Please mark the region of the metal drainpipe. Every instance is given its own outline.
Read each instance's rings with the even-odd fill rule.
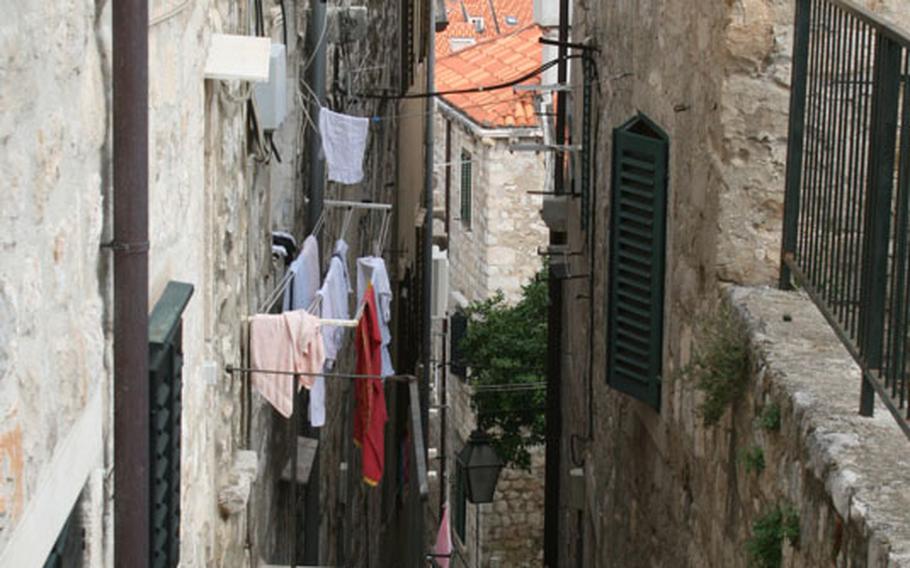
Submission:
[[[112,5],[113,176],[114,332],[113,342],[114,370],[114,565],[144,568],[150,564],[150,434],[148,368],[148,113],[148,0],[118,0]]]
[[[562,424],[561,389],[562,297],[562,283],[550,274],[549,281],[548,342],[547,361],[546,450],[545,491],[545,540],[544,563],[547,568],[556,568],[559,564],[559,541],[561,506],[560,500]],[[558,84],[564,84],[567,79],[567,56],[569,0],[560,0],[558,67]],[[565,145],[567,98],[564,90],[557,93],[556,144],[560,146]],[[554,192],[558,194],[565,193],[564,154],[557,152],[555,156]],[[567,234],[550,231],[550,245],[564,245],[567,240]]]
[[[433,201],[434,133],[435,106],[435,97],[428,97],[425,127],[425,174],[424,187],[425,193],[424,244],[422,321],[423,325],[422,349],[424,374],[420,390],[421,419],[424,437],[424,448],[428,447],[429,390],[432,374],[431,364],[432,356],[432,314],[431,310],[432,276]],[[430,93],[435,91],[435,1],[428,1],[428,50],[426,68],[426,92]]]
[[[310,103],[310,116],[317,120],[320,105],[325,105],[326,93],[327,40],[326,29],[327,8],[325,0],[312,0],[306,41],[307,51],[313,59],[306,80],[318,100]],[[304,528],[305,535],[303,561],[305,565],[319,565],[320,501],[320,489],[321,485],[320,462],[322,452],[317,448],[310,475],[310,481],[306,486]],[[308,217],[308,232],[312,232],[323,210],[323,204],[325,180],[325,167],[321,155],[321,140],[316,132],[311,127],[307,131],[307,146],[309,157],[309,181],[310,201],[307,209]],[[321,429],[307,426],[307,434],[321,442]],[[298,408],[302,412],[305,405],[299,403]],[[295,431],[295,436],[299,435],[299,431]],[[298,535],[291,535],[295,540]],[[296,444],[296,439],[291,441]]]

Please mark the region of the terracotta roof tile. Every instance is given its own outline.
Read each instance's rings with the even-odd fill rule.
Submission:
[[[444,0],[449,24],[446,30],[436,35],[437,57],[440,58],[451,54],[451,40],[459,38],[472,39],[478,42],[501,35],[508,35],[526,27],[533,23],[533,0],[493,0],[496,16],[495,23],[489,0]],[[484,22],[484,32],[477,32],[473,24],[464,18],[466,12],[468,17],[482,17]],[[508,23],[514,17],[515,24]],[[500,27],[497,35],[497,21]]]
[[[542,31],[535,25],[529,25],[511,33],[490,38],[450,55],[438,58],[436,74],[436,90],[445,91],[504,83],[525,75],[540,67],[542,60],[542,50],[539,40]],[[511,87],[497,90],[448,95],[442,96],[446,101],[463,112],[472,120],[481,125],[489,127],[515,126],[528,127],[537,125],[537,118],[534,110],[533,95],[529,92],[515,93]],[[540,77],[536,76],[528,80],[523,84],[540,84]],[[497,0],[497,12],[500,4],[508,4],[509,0]],[[522,3],[531,6],[529,1],[510,0],[517,4]],[[447,0],[447,7],[458,3]],[[485,0],[478,4],[487,4]],[[471,3],[465,0],[466,5]]]

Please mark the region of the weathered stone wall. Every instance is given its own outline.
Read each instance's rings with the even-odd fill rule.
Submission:
[[[888,550],[902,548],[901,539],[882,535],[881,528],[895,519],[884,505],[877,509],[886,521],[863,520],[844,508],[839,478],[846,466],[819,456],[841,454],[841,437],[825,437],[834,427],[805,410],[806,392],[782,386],[825,365],[835,340],[804,342],[793,335],[774,336],[778,315],[766,316],[754,331],[762,338],[756,355],[769,367],[757,369],[754,387],[715,428],[702,427],[697,408],[703,397],[691,383],[675,378],[691,357],[695,326],[715,301],[718,279],[750,284],[774,282],[778,263],[785,160],[793,2],[765,0],[707,3],[669,0],[631,3],[576,2],[574,38],[593,37],[603,49],[595,56],[601,80],[595,105],[599,110],[595,217],[598,234],[593,249],[573,261],[576,273],[592,272],[593,281],[566,282],[564,296],[563,412],[559,565],[640,566],[679,564],[694,566],[744,566],[752,523],[779,503],[792,502],[799,512],[805,542],[784,552],[786,565],[874,565]],[[605,310],[610,182],[611,130],[640,111],[651,117],[670,137],[669,188],[664,314],[662,406],[659,413],[608,388],[605,381]],[[842,411],[834,406],[840,395],[820,391],[813,395],[813,409],[836,415],[838,427],[861,430],[887,428],[888,416],[853,423],[858,387]],[[779,404],[784,414],[781,435],[766,433],[752,422],[771,403]],[[790,341],[792,349],[803,348],[800,366],[771,368],[775,350]],[[757,445],[764,451],[766,469],[759,475],[747,473],[738,454]],[[842,384],[855,384],[849,363],[824,369]],[[580,250],[586,238],[571,221],[571,250]],[[885,477],[871,470],[861,476],[872,484]],[[816,333],[811,325],[799,333]]]
[[[108,373],[105,359],[103,253],[99,246],[102,238],[104,185],[107,181],[104,26],[97,21],[95,2],[74,0],[49,4],[7,4],[0,28],[0,219],[0,562],[37,562],[48,551],[91,470],[102,468],[101,413]],[[81,446],[83,453],[77,461],[64,463],[65,450]],[[58,491],[56,499],[48,499],[48,488]],[[35,521],[50,529],[35,530]]]
[[[110,237],[110,2],[69,2],[17,7],[0,28],[2,58],[0,170],[5,178],[0,283],[4,353],[0,357],[0,413],[3,417],[0,500],[0,559],[19,529],[28,530],[28,548],[46,554],[91,468],[91,481],[84,490],[81,524],[87,530],[84,557],[93,567],[111,563],[111,486],[104,471],[111,466],[109,355],[111,295],[109,255],[98,246]],[[251,312],[276,280],[270,260],[270,198],[294,191],[293,174],[270,175],[270,167],[248,161],[243,86],[205,81],[202,73],[211,32],[246,33],[246,4],[224,0],[188,3],[172,0],[151,2],[150,55],[150,310],[170,279],[193,283],[196,291],[184,315],[184,359],[181,556],[183,566],[241,565],[247,561],[246,514],[222,519],[217,505],[218,489],[226,482],[238,449],[249,446],[242,434],[245,378],[224,376],[223,365],[242,361],[242,317]],[[95,435],[97,448],[78,439],[82,457],[57,456],[73,444],[70,438],[84,430]],[[47,512],[42,496],[55,500],[53,514],[42,516],[38,533],[28,523],[31,509]],[[73,480],[72,502],[59,499],[59,479]],[[258,532],[268,534],[272,516],[253,516]],[[267,460],[272,448],[264,443],[256,447]],[[23,38],[51,38],[37,43]],[[16,142],[23,135],[36,139]]]

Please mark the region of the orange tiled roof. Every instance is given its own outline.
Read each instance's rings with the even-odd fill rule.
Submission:
[[[542,30],[536,25],[530,25],[511,34],[494,37],[439,59],[436,70],[436,91],[447,91],[503,83],[522,76],[540,67],[542,58],[542,50],[539,40]],[[533,102],[533,96],[530,92],[516,93],[511,87],[500,90],[447,95],[442,97],[445,101],[463,112],[474,121],[484,127],[532,127],[538,124]],[[539,75],[524,82],[523,84],[541,84]]]
[[[448,22],[447,30],[436,34],[436,49],[437,59],[451,54],[451,39],[472,39],[477,42],[493,38],[499,35],[509,35],[533,23],[533,0],[491,0],[497,17],[494,23],[493,13],[490,8],[490,0],[444,0]],[[469,17],[482,17],[484,22],[483,32],[478,32],[470,21],[465,19],[465,13]],[[496,22],[499,24],[499,34],[497,34]],[[514,25],[508,22],[515,21]]]

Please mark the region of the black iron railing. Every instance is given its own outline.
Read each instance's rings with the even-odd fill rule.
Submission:
[[[910,37],[862,8],[844,0],[797,0],[783,240],[782,288],[790,288],[794,282],[807,290],[863,370],[860,413],[872,415],[875,392],[889,409],[910,438],[908,399],[910,384],[910,256],[908,237],[910,194],[910,93],[907,80],[910,69]]]

